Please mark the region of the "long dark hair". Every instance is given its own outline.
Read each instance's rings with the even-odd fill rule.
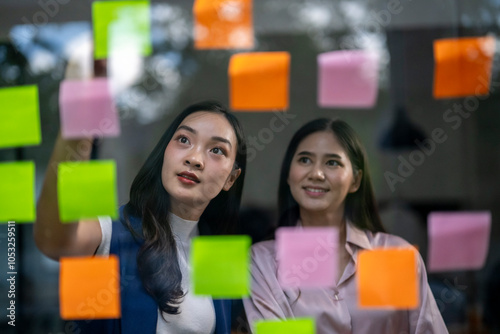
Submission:
[[[365,150],[358,136],[352,128],[345,122],[341,120],[334,120],[326,118],[321,118],[310,121],[299,129],[293,137],[288,147],[282,164],[278,194],[278,202],[280,218],[278,226],[295,226],[299,217],[299,207],[292,195],[287,180],[289,176],[290,168],[294,155],[300,143],[308,136],[314,133],[325,131],[331,132],[337,138],[344,149],[347,153],[353,167],[354,175],[358,169],[362,171],[362,178],[359,189],[353,193],[349,193],[346,198],[345,203],[344,217],[360,228],[374,232],[384,232],[385,230],[381,222],[376,203],[370,176],[367,157]]]
[[[131,215],[142,219],[142,236],[144,243],[138,252],[137,261],[139,273],[143,284],[146,290],[157,302],[161,311],[171,314],[179,314],[179,305],[185,294],[181,286],[182,275],[178,262],[176,243],[170,226],[169,215],[171,206],[170,197],[162,184],[161,175],[165,149],[179,126],[188,115],[200,111],[217,113],[223,115],[229,122],[233,128],[237,139],[237,151],[235,161],[235,168],[241,168],[241,173],[231,188],[227,191],[221,191],[208,205],[200,218],[199,225],[200,233],[229,234],[237,224],[246,167],[246,143],[242,128],[237,119],[222,105],[214,101],[206,101],[189,106],[182,113],[178,115],[167,129],[149,156],[133,181],[130,192],[130,200],[124,208],[125,221],[129,229],[134,233],[130,220]]]

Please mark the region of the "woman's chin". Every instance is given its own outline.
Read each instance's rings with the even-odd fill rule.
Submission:
[[[301,210],[311,213],[317,213],[324,212],[328,209],[328,205],[321,203],[305,203],[304,205],[300,205]]]

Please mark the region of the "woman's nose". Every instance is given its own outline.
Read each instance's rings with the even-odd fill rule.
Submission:
[[[202,169],[204,168],[204,164],[199,160],[195,158],[188,158],[190,159],[186,159],[185,162],[186,165],[194,167],[198,169]]]
[[[200,153],[194,152],[187,158],[186,157],[185,163],[186,165],[194,167],[198,169],[203,169],[204,167],[204,163]]]
[[[319,166],[313,166],[313,167],[310,173],[309,174],[309,178],[314,180],[318,180],[322,181],[325,180],[325,175],[321,167]]]

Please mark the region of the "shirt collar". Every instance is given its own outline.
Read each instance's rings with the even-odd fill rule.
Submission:
[[[363,249],[371,250],[372,246],[365,231],[358,228],[351,222],[347,219],[346,226],[346,242],[353,244]],[[296,226],[299,228],[303,228],[302,222],[299,218]]]
[[[367,249],[370,250],[372,249],[372,245],[371,245],[366,232],[356,227],[352,222],[348,221],[347,220],[346,227],[346,242],[353,244],[363,249]]]

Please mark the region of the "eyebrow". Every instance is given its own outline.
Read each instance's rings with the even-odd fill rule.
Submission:
[[[211,138],[212,140],[228,144],[232,149],[232,145],[231,143],[228,139],[218,136],[212,136]],[[183,129],[194,134],[197,134],[197,131],[194,129],[186,125],[181,125],[177,128],[176,132],[182,129]]]
[[[232,148],[231,142],[225,138],[218,136],[213,136],[212,139],[213,140],[225,143],[227,144]]]
[[[339,155],[334,153],[330,153],[323,156],[331,158],[336,158],[340,160],[343,158]],[[308,151],[301,151],[303,152],[299,152],[297,155],[311,156],[315,156],[315,154]]]
[[[197,131],[190,127],[186,125],[181,125],[177,128],[176,132],[182,129],[183,129],[194,134],[197,134]]]

